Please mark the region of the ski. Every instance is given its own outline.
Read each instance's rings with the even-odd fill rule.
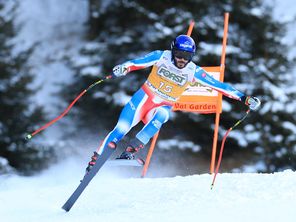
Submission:
[[[111,166],[133,166],[142,167],[145,163],[145,161],[143,159],[139,158],[131,160],[124,159],[120,159],[110,160],[106,162],[106,165]]]
[[[86,174],[82,180],[79,185],[73,193],[65,203],[61,208],[68,212],[72,207],[80,196],[89,183],[108,159],[114,151],[116,148],[116,144],[112,142],[110,142],[102,154],[100,155],[92,169]]]

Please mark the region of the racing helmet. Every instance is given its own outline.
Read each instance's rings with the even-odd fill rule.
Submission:
[[[175,57],[179,58],[183,58],[189,61],[191,61],[196,51],[196,46],[194,41],[190,36],[184,35],[180,35],[176,37],[171,44],[172,58],[174,59]]]

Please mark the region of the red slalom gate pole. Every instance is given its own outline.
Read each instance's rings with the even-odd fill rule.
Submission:
[[[225,142],[227,137],[231,130],[232,130],[237,126],[246,118],[250,111],[250,110],[249,108],[246,112],[246,114],[230,128],[228,129],[223,138],[220,151],[219,157],[215,172],[213,180],[211,185],[211,189],[213,189],[217,174],[218,174],[222,159],[222,158],[224,147]]]
[[[196,23],[192,20],[191,19],[190,24],[186,35],[189,36],[191,36],[192,31],[195,24]]]
[[[220,116],[222,112],[222,95],[220,92],[218,95],[219,98],[217,102],[217,107],[218,105],[215,115],[215,125],[214,132],[212,149],[212,153],[210,167],[210,171],[211,175],[213,173],[215,168],[215,164],[218,136],[219,124],[220,120]],[[225,64],[226,54],[226,50],[228,34],[228,33],[229,13],[225,13],[224,16],[224,31],[222,45],[222,50],[220,64],[220,81],[223,82],[224,80]]]
[[[101,79],[95,82],[88,87],[88,88],[83,90],[71,103],[63,112],[63,113],[54,119],[47,123],[43,126],[36,130],[32,133],[31,134],[27,134],[25,138],[28,140],[29,140],[34,136],[48,127],[57,121],[65,116],[76,102],[88,91],[95,86],[99,84],[108,79],[111,79],[112,77],[112,75],[108,75],[103,79]]]

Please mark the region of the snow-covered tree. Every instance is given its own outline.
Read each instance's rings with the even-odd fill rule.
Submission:
[[[13,22],[15,10],[17,6],[16,1],[1,1],[0,4],[0,101],[1,105],[0,112],[0,172],[10,172],[13,168],[22,173],[29,174],[35,170],[39,170],[48,164],[48,160],[53,159],[53,154],[50,148],[43,146],[38,146],[36,143],[26,142],[24,138],[25,134],[32,131],[34,126],[44,120],[42,108],[31,105],[32,101],[29,97],[36,92],[29,87],[34,77],[30,73],[30,67],[26,64],[27,60],[30,55],[30,50],[18,52],[14,51],[13,39],[15,36],[15,28]]]

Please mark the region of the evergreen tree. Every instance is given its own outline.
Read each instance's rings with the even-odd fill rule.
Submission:
[[[194,62],[201,66],[212,66],[220,65],[220,53],[215,52],[221,46],[223,29],[223,12],[230,12],[229,33],[226,64],[225,80],[248,95],[258,96],[262,101],[262,109],[258,112],[252,113],[245,122],[230,135],[226,145],[225,157],[235,158],[243,162],[234,165],[253,164],[263,160],[264,164],[262,171],[271,171],[278,170],[288,167],[296,168],[295,161],[295,137],[293,133],[295,118],[290,110],[290,97],[294,95],[291,91],[286,90],[290,85],[290,71],[293,64],[286,56],[288,50],[281,40],[285,33],[285,25],[272,20],[272,9],[264,5],[261,0],[223,1],[203,1],[199,0],[177,1],[111,1],[89,0],[89,43],[81,50],[81,54],[87,62],[83,63],[72,63],[77,72],[77,78],[72,87],[76,93],[78,88],[82,89],[97,78],[110,74],[113,66],[127,60],[157,49],[169,49],[172,39],[179,34],[186,33],[189,21],[193,19],[197,23],[192,35],[198,46]],[[110,129],[116,121],[122,105],[116,92],[120,92],[130,95],[141,86],[147,77],[148,69],[105,84],[90,92],[90,96],[83,98],[82,105],[83,109],[79,109],[80,116],[84,123],[91,124],[98,130],[96,121],[101,121],[102,127]],[[198,115],[178,112],[175,118],[167,123],[161,133],[161,138],[185,138],[193,141],[202,147],[202,154],[210,158],[214,119],[212,115]],[[245,113],[247,107],[239,102],[224,98],[225,103],[230,108],[221,115],[221,129],[218,137],[222,138],[225,131]],[[95,73],[90,67],[99,67]]]
[[[38,125],[42,121],[44,121],[42,108],[32,106],[32,99],[29,98],[35,93],[29,86],[33,81],[33,77],[30,73],[30,67],[26,64],[30,54],[30,50],[20,52],[16,52],[12,40],[15,36],[15,28],[13,22],[15,10],[17,6],[14,1],[1,1],[0,4],[0,89],[0,101],[1,105],[0,112],[0,156],[1,158],[0,171],[5,172],[9,169],[14,168],[21,173],[28,174],[47,166],[49,160],[53,158],[53,152],[49,147],[31,142],[27,143],[24,139],[25,133],[33,131],[32,126]]]

